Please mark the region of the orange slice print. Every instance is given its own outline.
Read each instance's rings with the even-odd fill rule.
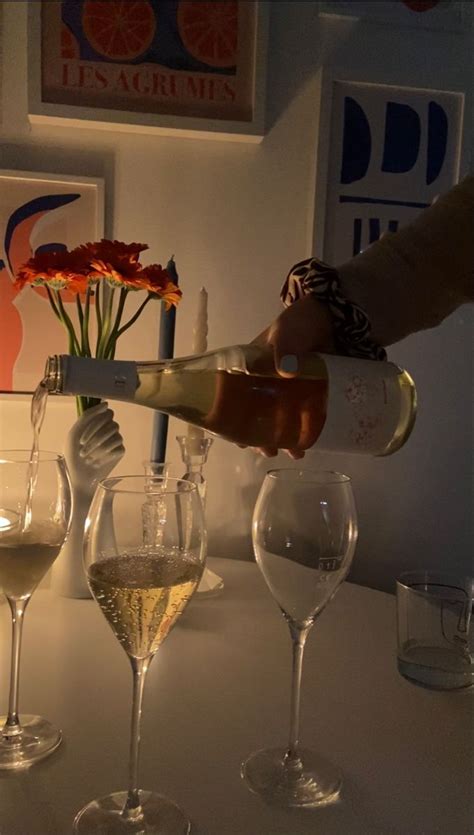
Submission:
[[[401,0],[410,10],[417,12],[424,12],[430,10],[439,4],[439,0]]]
[[[179,33],[184,46],[192,56],[198,60],[211,66],[220,68],[231,67],[236,64],[237,56],[238,26],[238,4],[237,0],[213,2],[202,2],[202,0],[182,0],[179,4],[177,18]]]
[[[61,57],[67,59],[77,59],[80,55],[78,42],[66,24],[62,23],[61,30]]]
[[[85,0],[82,15],[82,23],[84,34],[95,51],[106,58],[117,61],[125,61],[134,59],[142,54],[151,46],[156,30],[156,22],[154,12],[149,0]]]

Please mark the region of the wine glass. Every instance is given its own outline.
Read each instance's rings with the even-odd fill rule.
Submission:
[[[141,710],[146,673],[157,650],[190,600],[202,576],[206,549],[206,535],[201,502],[196,485],[183,480],[154,475],[113,476],[98,483],[86,524],[84,554],[86,572],[91,591],[116,637],[129,657],[133,674],[133,691],[128,790],[115,792],[90,802],[76,815],[73,831],[82,835],[128,833],[154,835],[181,835],[190,831],[190,824],[183,812],[170,800],[156,793],[138,788],[138,769]]]
[[[252,538],[257,563],[273,596],[288,623],[293,647],[290,735],[287,747],[258,750],[243,763],[241,774],[252,791],[263,796],[268,801],[291,807],[317,807],[333,802],[339,796],[342,780],[339,770],[316,753],[299,745],[299,723],[300,689],[304,648],[307,636],[317,617],[333,597],[349,570],[357,541],[357,518],[350,478],[340,473],[297,469],[270,470],[265,477],[256,502],[252,526]]]
[[[65,541],[70,526],[72,502],[70,483],[64,456],[51,452],[33,453],[29,450],[0,451],[0,591],[5,594],[12,613],[12,658],[8,715],[0,717],[0,769],[14,769],[28,766],[53,752],[61,742],[61,732],[41,716],[18,713],[20,652],[25,610],[34,591],[58,555]]]

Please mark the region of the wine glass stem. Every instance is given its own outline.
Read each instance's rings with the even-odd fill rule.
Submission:
[[[138,774],[141,718],[143,697],[146,676],[151,658],[136,659],[130,658],[133,674],[133,695],[129,760],[129,775],[127,799],[122,813],[124,817],[136,819],[140,816],[141,812],[138,784]]]
[[[290,622],[289,625],[292,642],[292,682],[291,697],[290,720],[290,732],[287,756],[289,760],[298,758],[297,749],[298,745],[300,710],[300,700],[302,669],[304,650],[306,640],[310,627],[302,628]]]
[[[10,687],[8,713],[6,721],[1,734],[8,739],[13,739],[20,736],[22,730],[18,714],[19,690],[20,656],[24,616],[25,610],[30,598],[17,600],[7,597],[8,602],[12,613],[12,642],[11,665]]]

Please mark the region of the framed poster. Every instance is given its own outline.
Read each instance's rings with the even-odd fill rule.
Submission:
[[[314,243],[322,258],[330,264],[340,264],[362,251],[388,231],[393,232],[410,221],[442,193],[448,191],[459,179],[462,137],[464,98],[463,93],[330,79],[323,86],[326,115],[320,118],[330,126],[324,141],[327,172],[324,209],[322,205],[322,189],[317,189],[319,204],[315,210]]]
[[[333,16],[348,16],[374,22],[428,29],[442,29],[446,31],[463,31],[465,27],[465,11],[462,0],[335,0],[335,2],[320,2],[319,10],[321,14]]]
[[[74,246],[103,237],[104,213],[104,189],[102,179],[68,177],[29,172],[0,171],[0,287],[1,317],[0,340],[0,393],[28,393],[34,390],[42,378],[46,357],[51,354],[68,352],[65,330],[52,313],[44,288],[28,286],[19,291],[14,284],[15,275],[20,267],[36,252]],[[66,309],[75,304],[75,296],[65,294]]]
[[[263,118],[267,16],[267,6],[254,0],[126,0],[48,0],[29,5],[29,113],[31,121],[72,120],[76,125],[137,131],[175,132],[220,138],[261,140],[265,123]]]
[[[4,39],[3,30],[3,13],[2,4],[0,4],[0,126],[3,121],[3,37]]]

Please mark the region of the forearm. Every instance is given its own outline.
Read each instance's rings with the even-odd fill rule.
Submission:
[[[462,304],[474,300],[473,266],[474,262],[474,177],[468,177],[421,214],[416,220],[396,233],[386,235],[363,252],[338,268],[342,292],[349,299],[364,309],[371,321],[371,336],[378,344],[387,346],[418,330],[434,327]]]

